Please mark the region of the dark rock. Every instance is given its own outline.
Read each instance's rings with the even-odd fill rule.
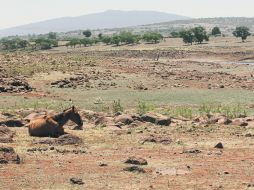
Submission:
[[[224,148],[222,143],[221,142],[217,144],[214,148],[223,149]]]
[[[20,164],[20,157],[16,154],[14,149],[11,147],[2,147],[1,145],[0,150],[0,164],[14,163],[19,164]]]
[[[126,125],[127,125],[131,124],[134,120],[133,119],[130,115],[127,115],[123,114],[125,115],[120,115],[115,117],[115,121],[116,123],[120,122]]]
[[[141,143],[143,144],[147,142],[157,143],[161,143],[162,144],[167,145],[171,143],[172,143],[172,141],[169,137],[163,136],[157,136],[151,135],[149,136],[144,138]]]
[[[85,183],[81,180],[83,179],[73,177],[71,178],[70,179],[71,184],[83,185]]]
[[[142,121],[146,122],[155,123],[156,123],[156,116],[151,114],[145,114],[141,116]]]
[[[148,164],[146,160],[142,158],[135,157],[131,157],[127,159],[124,163],[128,164],[141,165],[147,165]]]
[[[155,113],[149,113],[142,115],[141,118],[142,121],[147,122],[153,123],[159,125],[169,126],[171,122],[171,119],[162,115]]]
[[[164,118],[161,118],[157,119],[156,125],[157,124],[158,125],[169,126],[171,123],[171,119],[170,118],[166,118],[162,119]]]
[[[131,172],[145,173],[145,170],[143,168],[136,166],[128,166],[130,167],[126,167],[122,170],[126,171]]]
[[[183,153],[196,154],[201,153],[201,151],[197,149],[193,149],[189,150],[183,151]]]
[[[108,166],[108,164],[103,162],[100,162],[99,165],[100,167],[104,167]]]

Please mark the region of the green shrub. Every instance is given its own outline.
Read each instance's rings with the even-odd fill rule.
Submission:
[[[120,100],[116,100],[118,101],[113,101],[112,108],[113,113],[122,112],[124,111],[123,106],[121,104]]]

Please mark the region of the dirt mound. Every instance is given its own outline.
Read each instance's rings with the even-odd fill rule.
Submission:
[[[42,140],[38,142],[35,143],[37,144],[41,144],[58,145],[70,145],[81,144],[83,140],[78,137],[70,134],[66,134],[64,135],[63,135],[55,139],[49,138]]]
[[[16,154],[14,149],[11,147],[2,147],[1,145],[0,150],[0,164],[14,163],[19,164],[20,162],[20,157]]]
[[[14,93],[27,92],[31,92],[33,89],[24,78],[4,78],[0,79],[0,93]]]
[[[13,139],[12,139],[15,134],[16,133],[12,131],[8,128],[3,126],[0,126],[0,143],[9,143],[13,142]]]

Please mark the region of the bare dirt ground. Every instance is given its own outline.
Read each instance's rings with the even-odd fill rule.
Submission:
[[[196,124],[195,117],[200,117],[199,109],[204,103],[221,104],[229,106],[236,104],[241,105],[241,110],[230,110],[234,113],[239,112],[248,116],[254,115],[254,50],[254,38],[250,37],[246,43],[239,43],[236,38],[212,38],[208,44],[186,46],[178,39],[168,39],[160,44],[142,44],[135,46],[128,46],[112,47],[99,45],[94,47],[69,49],[62,47],[45,52],[30,52],[0,53],[0,111],[0,123],[12,118],[23,121],[28,114],[42,109],[60,111],[74,103],[80,110],[92,110],[98,112],[106,112],[112,117],[112,101],[120,100],[125,113],[137,113],[140,108],[137,104],[141,101],[147,103],[149,111],[159,112],[170,117],[178,118],[180,122],[172,123],[168,126],[161,126],[145,122],[125,125],[121,127],[113,126],[108,122],[98,125],[86,115],[81,114],[85,122],[83,130],[72,130],[66,125],[66,132],[81,138],[82,143],[69,145],[53,144],[37,144],[45,138],[29,137],[26,127],[8,128],[16,134],[11,133],[10,140],[0,143],[1,147],[12,147],[20,158],[19,164],[15,163],[0,164],[0,189],[254,189],[254,160],[253,156],[254,148],[254,119],[246,119],[234,121],[229,125],[225,122],[208,122]],[[123,163],[129,158],[133,156],[145,159],[148,165],[135,165]],[[84,184],[73,184],[71,178],[80,178]],[[223,144],[223,148],[214,148],[219,141]],[[0,134],[9,137],[5,128]],[[175,107],[184,107],[180,111],[176,112]],[[5,152],[1,153],[0,148],[0,156],[11,154]],[[150,142],[143,142],[148,138]],[[132,168],[125,167],[137,166]]]

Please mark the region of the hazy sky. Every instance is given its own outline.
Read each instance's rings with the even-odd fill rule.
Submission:
[[[23,24],[55,18],[69,16],[76,16],[81,15],[113,9],[114,10],[154,10],[178,14],[191,17],[211,17],[234,16],[254,17],[254,13],[253,9],[254,5],[254,0],[0,0],[0,29]]]

